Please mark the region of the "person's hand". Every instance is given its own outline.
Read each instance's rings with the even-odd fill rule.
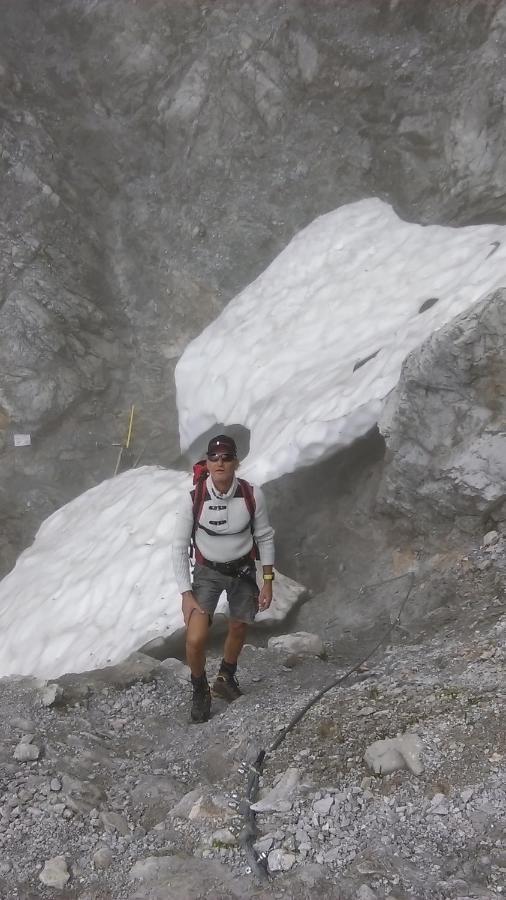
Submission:
[[[264,582],[263,586],[260,591],[258,599],[258,611],[261,612],[269,608],[272,602],[273,597],[272,594],[272,581]]]
[[[202,610],[191,591],[188,591],[182,594],[182,610],[185,626],[187,629],[191,615],[195,612],[202,614],[207,615],[206,611]]]

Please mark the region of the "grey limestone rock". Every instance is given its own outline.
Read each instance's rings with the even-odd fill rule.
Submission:
[[[446,519],[461,521],[467,530],[469,521],[474,522],[474,529],[481,531],[481,517],[506,484],[506,436],[502,424],[506,411],[504,345],[506,330],[506,289],[501,289],[481,300],[470,309],[436,332],[408,356],[403,365],[400,381],[378,422],[387,442],[388,457],[378,496],[379,507],[408,515],[419,528],[434,519],[435,513]]]
[[[288,811],[292,806],[300,776],[299,768],[289,767],[274,787],[262,798],[250,806],[256,812],[261,812]]]
[[[296,857],[293,853],[280,849],[275,849],[270,852],[268,856],[268,870],[272,873],[288,871],[292,868],[296,861]]]
[[[47,861],[39,875],[39,879],[44,885],[58,889],[63,889],[70,879],[70,872],[69,872],[66,859],[64,855],[60,855],[52,858]]]

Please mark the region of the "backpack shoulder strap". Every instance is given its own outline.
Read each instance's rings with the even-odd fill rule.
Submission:
[[[250,517],[250,527],[253,538],[253,543],[251,551],[251,558],[254,560],[259,559],[259,550],[254,538],[254,521],[256,508],[256,504],[253,486],[244,479],[238,478],[238,482],[240,493],[244,500]]]
[[[193,511],[193,522],[192,539],[194,540],[196,530],[201,516],[204,503],[206,498],[207,490],[206,477],[201,477],[196,483],[194,488],[190,493],[192,499]]]
[[[244,479],[238,478],[238,483],[242,490],[242,495],[248,510],[249,515],[252,523],[255,516],[256,506],[253,487],[251,484]]]

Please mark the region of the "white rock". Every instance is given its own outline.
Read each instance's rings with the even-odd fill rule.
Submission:
[[[321,657],[325,655],[325,648],[322,640],[318,635],[306,632],[295,632],[297,633],[281,635],[269,638],[268,643],[268,648],[272,650],[285,652],[289,654],[298,654]]]
[[[256,812],[284,812],[288,811],[292,808],[294,795],[299,781],[300,773],[298,768],[290,767],[283,775],[277,783],[267,795],[255,803],[251,805],[251,809]]]
[[[22,740],[16,747],[13,754],[14,758],[20,761],[34,761],[38,759],[40,755],[40,748],[36,745]]]
[[[52,683],[45,686],[42,691],[41,702],[43,706],[48,707],[56,705],[62,701],[63,697],[63,688],[59,685]]]
[[[492,530],[486,534],[483,539],[483,546],[491,546],[497,543],[499,539],[499,534],[496,530]]]
[[[269,872],[288,871],[292,868],[296,860],[295,855],[281,849],[275,849],[270,852],[268,856],[268,866]]]
[[[397,770],[407,768],[415,775],[421,775],[424,769],[420,757],[422,743],[418,735],[412,734],[406,734],[395,738],[376,741],[367,748],[364,755],[365,762],[376,774],[385,775]]]
[[[67,867],[65,856],[61,855],[50,859],[46,862],[42,870],[39,875],[39,879],[43,884],[62,890],[71,877]]]
[[[466,804],[470,801],[473,796],[474,792],[473,788],[468,788],[461,791],[460,796],[463,802]]]

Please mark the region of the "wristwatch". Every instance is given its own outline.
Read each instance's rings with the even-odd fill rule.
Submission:
[[[264,574],[263,576],[263,580],[266,581],[273,581],[275,577],[274,573],[270,573],[272,574]]]

